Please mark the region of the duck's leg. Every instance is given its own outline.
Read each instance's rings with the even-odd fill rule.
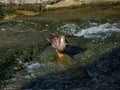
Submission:
[[[56,49],[57,54],[59,58],[63,57],[65,55],[61,53]]]

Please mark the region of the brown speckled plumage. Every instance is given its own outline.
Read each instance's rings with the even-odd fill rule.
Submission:
[[[58,33],[53,33],[51,34],[50,34],[49,38],[47,40],[51,43],[52,47],[56,49],[60,52],[63,52],[65,49],[68,43],[65,37],[65,36],[57,34]]]

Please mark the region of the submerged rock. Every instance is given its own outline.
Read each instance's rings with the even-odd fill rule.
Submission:
[[[66,24],[64,25],[57,29],[57,30],[66,34],[72,35],[76,33],[77,33],[78,30],[80,30],[79,26],[78,26],[74,24]]]

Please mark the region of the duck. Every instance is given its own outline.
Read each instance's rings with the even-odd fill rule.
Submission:
[[[68,43],[68,41],[64,35],[60,35],[57,33],[53,33],[49,34],[49,37],[47,39],[47,40],[52,46],[55,50],[59,58],[63,57],[64,55],[64,51],[66,50]]]

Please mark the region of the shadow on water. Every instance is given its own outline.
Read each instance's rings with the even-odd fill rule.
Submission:
[[[76,55],[85,51],[86,50],[80,47],[69,45],[68,45],[64,53],[69,55],[73,55],[72,56]]]

